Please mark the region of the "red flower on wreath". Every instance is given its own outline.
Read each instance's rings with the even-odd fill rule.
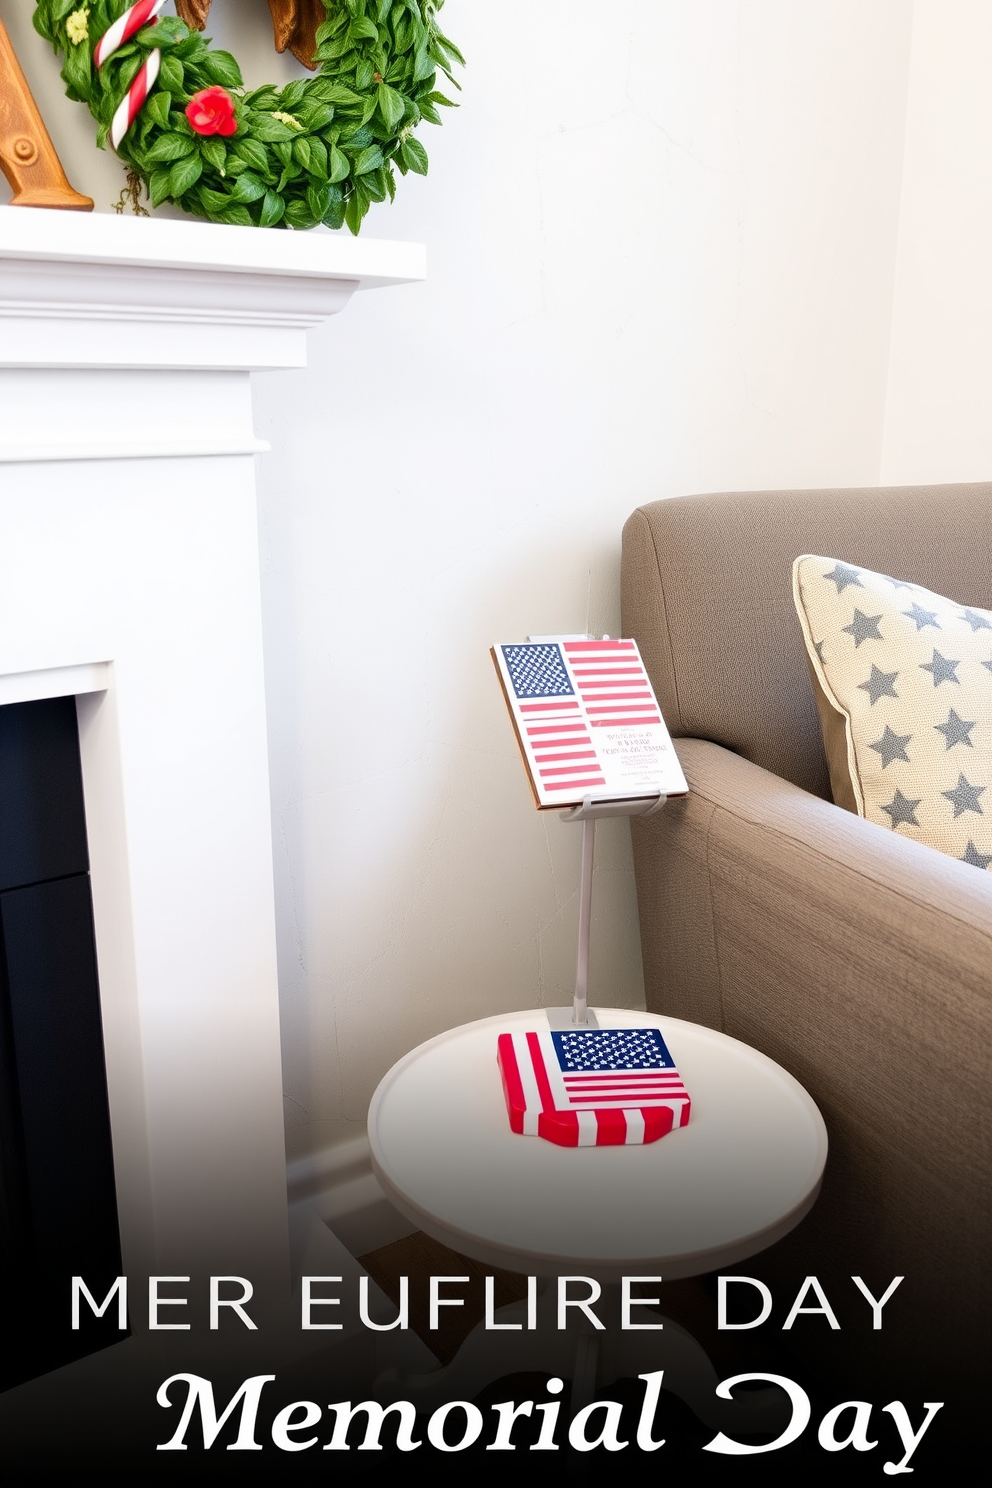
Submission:
[[[234,114],[234,100],[224,88],[216,85],[202,90],[193,95],[184,112],[193,130],[200,135],[215,135],[230,136],[236,132],[237,126]]]

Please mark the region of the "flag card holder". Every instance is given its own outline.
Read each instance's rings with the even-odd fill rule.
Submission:
[[[690,1098],[658,1028],[603,1028],[588,1006],[589,951],[596,820],[609,817],[655,815],[673,794],[684,795],[688,788],[635,641],[572,635],[528,637],[527,642],[494,648],[492,653],[539,810],[558,808],[561,821],[582,823],[578,940],[573,1005],[546,1009],[547,1029],[498,1035],[497,1055],[511,1130],[566,1146],[636,1145],[651,1142],[689,1121]]]
[[[537,810],[558,812],[584,803],[584,799],[623,801],[688,794],[688,786],[636,641],[629,637],[528,637],[525,642],[498,644],[490,650]]]
[[[528,635],[526,642],[493,647],[491,652],[538,810],[558,810],[561,820],[583,825],[576,980],[572,1007],[546,1010],[551,1027],[597,1027],[587,999],[595,820],[606,817],[653,815],[662,809],[670,795],[683,796],[689,789],[635,640],[585,634]]]

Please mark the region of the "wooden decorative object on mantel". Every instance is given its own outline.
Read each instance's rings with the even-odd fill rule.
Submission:
[[[5,27],[0,21],[0,167],[14,191],[10,205],[93,211],[93,200],[78,193],[71,187],[20,66]]]
[[[276,51],[282,53],[289,49],[302,64],[311,70],[315,70],[316,29],[328,17],[323,0],[267,0],[273,24]],[[176,10],[181,19],[190,27],[201,31],[205,29],[212,0],[176,0]]]

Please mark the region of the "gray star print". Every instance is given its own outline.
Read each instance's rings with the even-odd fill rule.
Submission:
[[[936,612],[927,610],[915,602],[913,602],[910,609],[902,613],[915,622],[917,631],[928,626],[938,629],[942,628],[937,621]]]
[[[970,783],[963,774],[959,774],[959,781],[954,790],[946,791],[940,793],[953,804],[955,819],[966,811],[972,811],[978,814],[984,814],[983,809],[978,800],[979,796],[986,790],[986,786],[975,786]]]
[[[972,840],[969,839],[965,852],[960,860],[982,869],[987,869],[992,860],[992,854],[985,855],[979,852],[975,846]]]
[[[869,746],[880,754],[883,770],[894,760],[910,762],[905,747],[913,735],[901,736],[895,734],[887,724],[881,738]]]
[[[956,668],[960,663],[960,659],[949,659],[942,656],[935,648],[931,663],[921,664],[921,669],[931,671],[933,679],[933,684],[935,688],[945,681],[950,681],[960,685],[959,680],[956,675]]]
[[[948,751],[955,745],[961,743],[965,744],[969,747],[974,747],[969,733],[975,726],[977,721],[965,721],[958,716],[952,707],[945,723],[935,726],[935,730],[945,734],[945,747]]]
[[[967,621],[971,627],[972,631],[976,632],[981,629],[987,629],[992,630],[992,623],[987,616],[970,608],[965,608],[962,613],[961,618]]]
[[[860,570],[837,561],[833,570],[823,574],[824,578],[831,579],[836,583],[838,595],[848,586],[862,587],[860,579]]]
[[[893,685],[895,680],[898,675],[898,671],[891,673],[884,673],[876,665],[872,664],[870,676],[866,681],[858,685],[859,689],[867,691],[870,697],[872,707],[883,696],[898,697]]]
[[[883,640],[878,623],[882,618],[881,614],[874,616],[868,616],[855,607],[851,625],[843,628],[844,632],[852,635],[855,642],[856,649],[867,639]]]
[[[981,661],[981,664],[992,672],[992,659]]]
[[[821,640],[814,643],[817,656],[821,664],[825,664],[823,653],[824,640]],[[990,668],[992,668],[992,663],[990,663]]]
[[[915,809],[920,803],[921,798],[909,801],[897,788],[892,802],[888,805],[884,805],[880,808],[891,816],[893,830],[901,823],[919,827],[919,823],[915,815]]]

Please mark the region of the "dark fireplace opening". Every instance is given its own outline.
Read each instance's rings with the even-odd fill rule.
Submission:
[[[94,1297],[101,1302],[122,1270],[94,935],[79,742],[74,697],[0,706],[0,1303],[1,1309],[0,1389],[4,1390],[119,1340],[83,1306],[78,1332],[71,1329],[71,1277],[81,1274]]]

